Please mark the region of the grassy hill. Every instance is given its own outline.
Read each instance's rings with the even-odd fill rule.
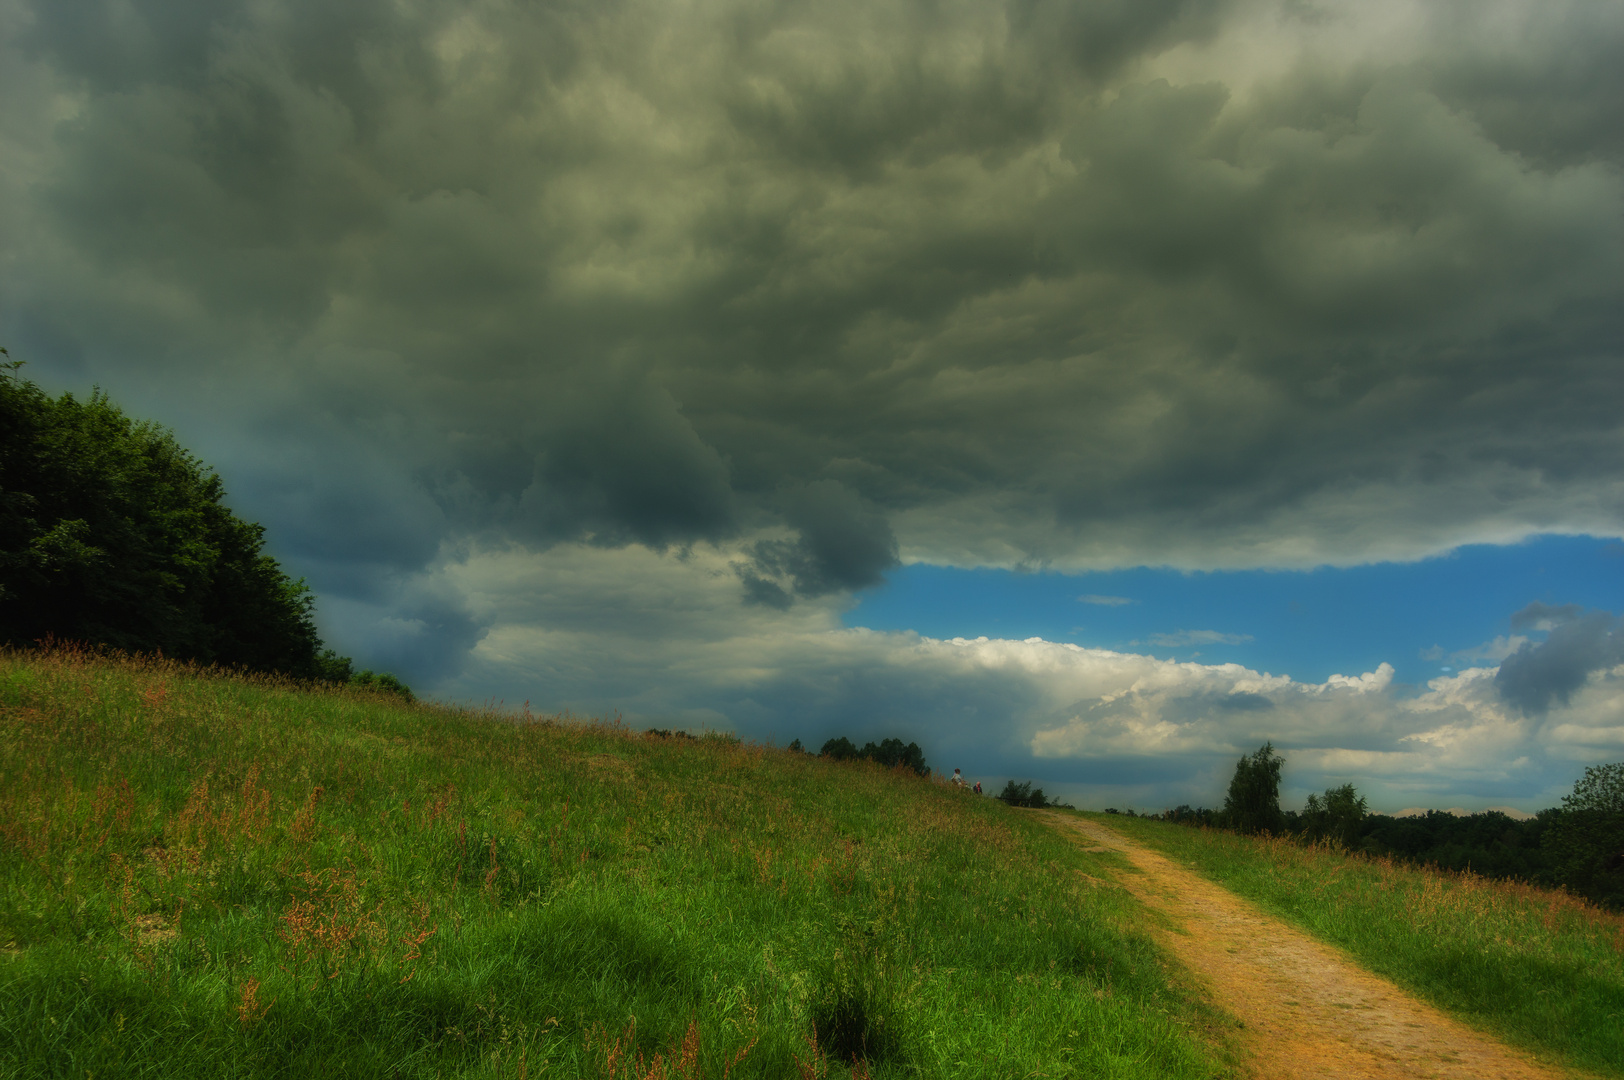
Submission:
[[[1228,1074],[1225,1020],[1188,988],[1147,936],[1136,904],[1102,877],[1101,861],[1022,813],[913,776],[714,738],[653,739],[613,725],[492,716],[348,690],[314,690],[157,662],[58,652],[0,655],[0,1073],[8,1075],[666,1077],[1023,1076],[1204,1077]]]

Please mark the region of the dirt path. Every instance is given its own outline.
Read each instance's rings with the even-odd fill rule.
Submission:
[[[1408,1080],[1433,1077],[1466,1080],[1557,1080],[1574,1074],[1539,1062],[1459,1023],[1383,979],[1364,970],[1337,949],[1321,943],[1186,868],[1096,822],[1045,813],[1055,826],[1080,831],[1093,846],[1122,852],[1142,874],[1121,874],[1119,881],[1144,904],[1165,914],[1178,930],[1160,933],[1161,941],[1189,968],[1211,983],[1214,997],[1242,1022],[1242,1043],[1251,1055],[1255,1075],[1266,1080]]]

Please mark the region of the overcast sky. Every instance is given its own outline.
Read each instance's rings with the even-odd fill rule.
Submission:
[[[224,476],[234,508],[268,527],[270,551],[317,590],[328,642],[441,698],[623,715],[634,726],[713,726],[756,739],[913,737],[936,766],[1040,781],[1086,805],[1217,803],[1236,756],[1270,738],[1287,753],[1287,796],[1351,780],[1379,806],[1552,806],[1586,765],[1624,757],[1624,142],[1624,5],[1586,0],[1320,3],[1315,0],[977,0],[970,2],[704,0],[0,0],[0,341],[51,391],[105,389],[132,413],[161,421]]]

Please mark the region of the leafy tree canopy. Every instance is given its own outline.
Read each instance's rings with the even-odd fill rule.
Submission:
[[[820,750],[820,755],[838,761],[854,760],[861,756],[857,748],[846,736],[827,740]]]
[[[1568,887],[1598,903],[1624,911],[1624,762],[1587,767],[1547,829],[1543,840],[1556,863],[1558,876]]]
[[[1275,752],[1271,742],[1267,742],[1251,755],[1240,758],[1225,798],[1223,817],[1227,825],[1242,833],[1268,832],[1278,834],[1284,830],[1285,819],[1279,805],[1279,788],[1281,769],[1284,759]]]
[[[922,751],[918,744],[912,742],[905,744],[899,739],[887,738],[878,743],[870,741],[860,749],[845,736],[825,741],[819,755],[839,761],[863,759],[872,760],[887,768],[906,766],[918,775],[925,775],[929,771]]]
[[[1583,775],[1575,784],[1574,791],[1563,799],[1563,809],[1568,811],[1597,812],[1624,814],[1624,762],[1586,767]]]
[[[1360,840],[1362,824],[1367,815],[1368,806],[1367,799],[1359,796],[1353,784],[1345,784],[1340,787],[1326,790],[1322,798],[1314,794],[1309,795],[1299,821],[1303,833],[1310,839],[1329,839],[1347,848],[1355,848]]]
[[[48,636],[299,677],[351,682],[350,660],[323,649],[312,618],[313,597],[303,581],[291,580],[262,549],[264,529],[238,518],[223,504],[223,481],[155,424],[133,421],[99,391],[83,402],[68,394],[54,399],[17,373],[21,362],[0,363],[0,641],[23,647]],[[405,689],[388,676],[371,679],[378,689]]]

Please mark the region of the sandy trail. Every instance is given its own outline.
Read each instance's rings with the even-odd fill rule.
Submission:
[[[1177,930],[1160,932],[1160,940],[1189,968],[1211,983],[1214,998],[1242,1021],[1242,1041],[1256,1076],[1268,1080],[1407,1080],[1436,1077],[1463,1080],[1549,1080],[1579,1075],[1540,1062],[1464,1025],[1360,967],[1335,948],[1319,942],[1188,869],[1098,823],[1059,814],[1044,813],[1057,827],[1077,830],[1094,845],[1122,852],[1142,874],[1119,874],[1119,882],[1144,904],[1166,915]]]

